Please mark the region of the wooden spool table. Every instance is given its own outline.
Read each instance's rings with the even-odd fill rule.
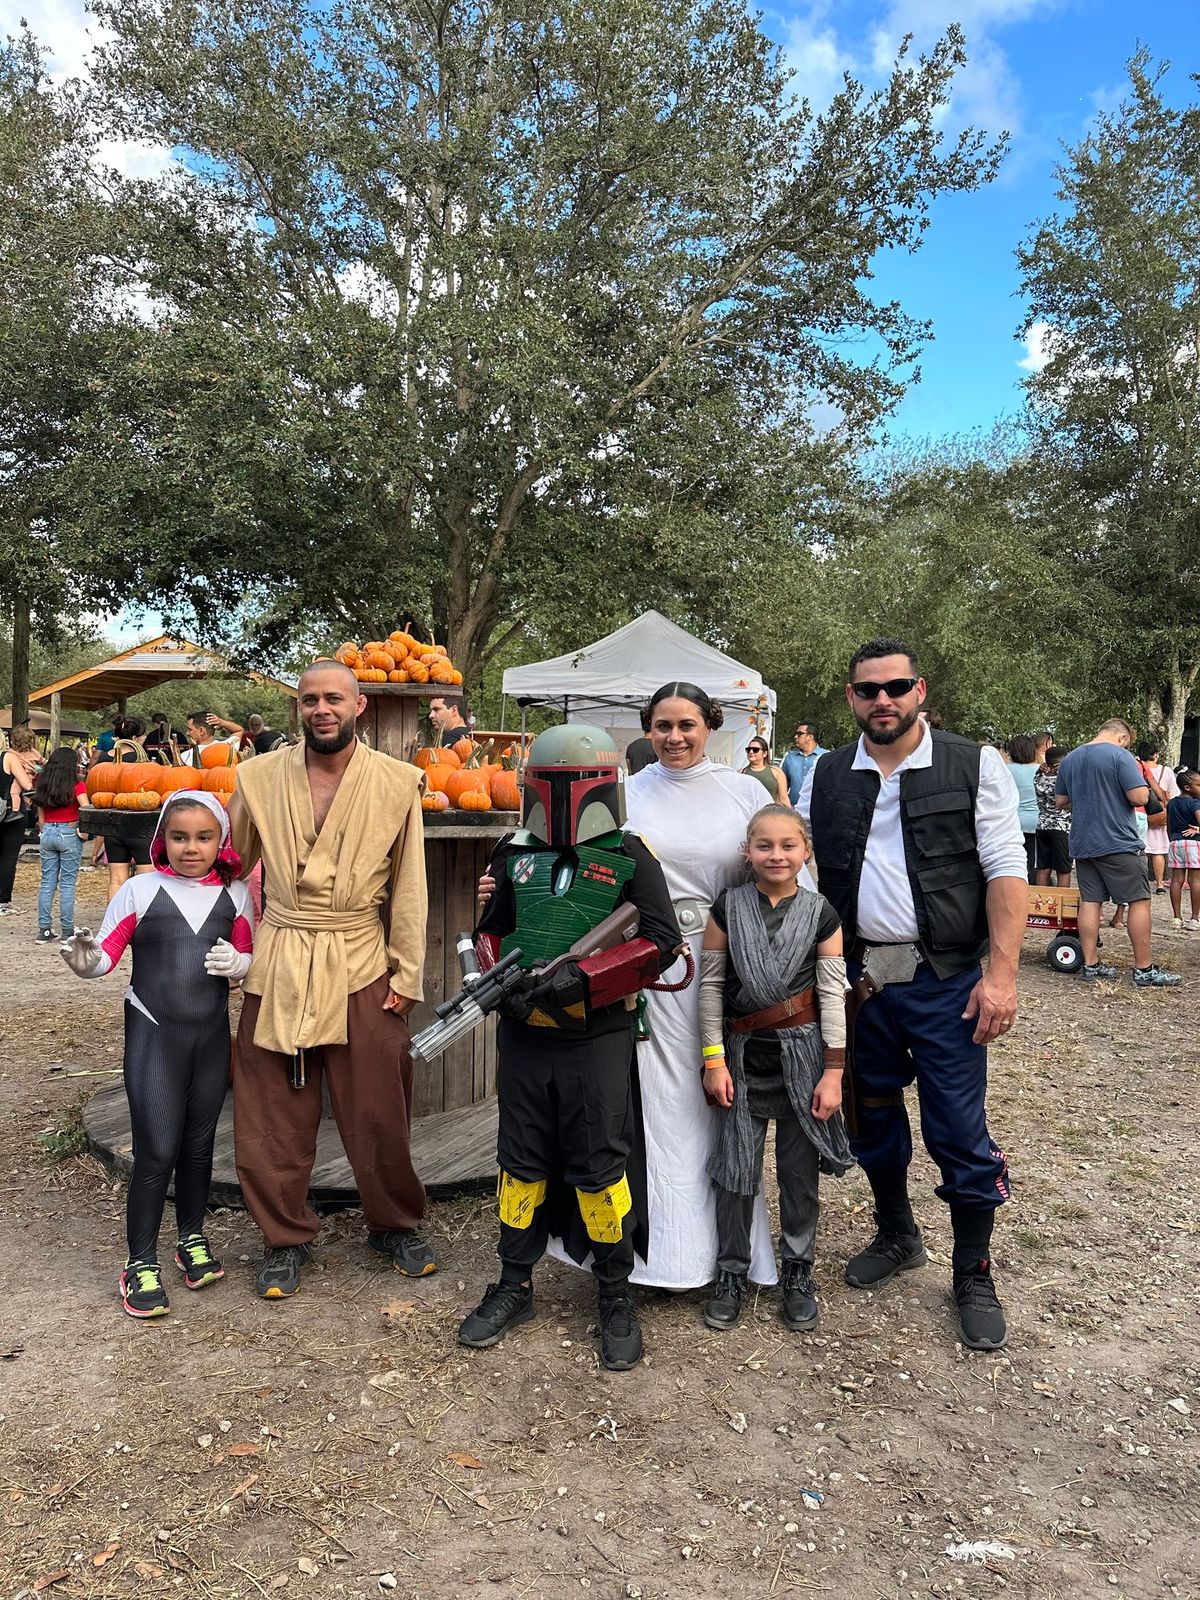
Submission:
[[[453,1045],[432,1063],[415,1062],[412,1143],[416,1169],[433,1196],[491,1188],[495,1183],[496,1113],[495,1090],[496,1066],[495,1021],[491,1020]],[[434,1007],[461,988],[455,936],[474,925],[476,884],[498,839],[520,825],[517,812],[471,812],[424,813],[428,909],[424,1001],[409,1018],[413,1034],[435,1021]],[[429,698],[428,686],[361,685],[369,703],[357,727],[367,743],[401,760],[411,749],[419,731],[420,700]],[[84,1124],[91,1150],[111,1169],[127,1176],[132,1164],[128,1109],[120,1083],[100,1091],[85,1108]],[[357,1205],[359,1197],[331,1115],[322,1119],[310,1194],[315,1208],[325,1210]],[[150,841],[160,813],[120,811],[84,806],[80,814],[80,829],[105,836]],[[233,1160],[232,1096],[228,1097],[218,1126],[212,1190],[213,1205],[241,1205]]]

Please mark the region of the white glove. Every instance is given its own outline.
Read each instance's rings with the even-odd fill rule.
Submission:
[[[239,981],[247,975],[251,962],[251,954],[238,952],[228,941],[220,938],[206,954],[204,962],[206,972],[211,976]]]
[[[79,930],[60,944],[60,952],[65,962],[79,977],[86,978],[97,975],[104,962],[103,948],[89,928]]]

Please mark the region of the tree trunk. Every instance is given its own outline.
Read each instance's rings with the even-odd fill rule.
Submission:
[[[13,600],[12,647],[12,710],[11,727],[15,729],[27,722],[29,714],[30,628],[30,610],[28,598],[18,593]]]
[[[1184,663],[1177,657],[1170,663],[1170,677],[1164,693],[1152,691],[1147,700],[1149,721],[1156,735],[1160,735],[1164,756],[1169,765],[1176,766],[1180,762],[1182,739],[1190,703],[1200,672],[1200,661]]]

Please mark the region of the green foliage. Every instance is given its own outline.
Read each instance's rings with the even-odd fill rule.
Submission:
[[[739,0],[564,0],[556,9],[350,1],[345,6],[105,1],[97,9],[112,35],[97,69],[101,95],[118,129],[184,151],[190,164],[159,185],[125,186],[122,202],[156,319],[125,328],[99,368],[75,486],[78,528],[99,548],[118,536],[137,566],[139,593],[174,617],[194,611],[207,638],[241,604],[257,646],[362,633],[411,609],[446,642],[470,681],[526,627],[555,635],[575,626],[582,596],[599,632],[646,603],[717,619],[733,573],[752,559],[805,567],[804,524],[842,452],[894,403],[927,330],[868,294],[871,261],[880,250],[917,247],[931,196],[987,181],[1001,153],[971,133],[947,142],[937,127],[963,47],[954,31],[921,61],[904,56],[880,93],[850,83],[821,116],[791,101],[778,55]],[[809,418],[818,399],[845,418],[836,436],[817,438]]]
[[[1129,62],[1130,88],[1118,111],[1097,117],[1095,130],[1072,151],[1059,171],[1062,211],[1042,224],[1019,256],[1030,310],[1027,326],[1047,324],[1049,362],[1028,384],[1047,483],[1046,499],[1059,526],[1064,571],[1087,600],[1092,635],[1105,677],[1164,729],[1174,757],[1200,672],[1200,187],[1200,108],[1171,108],[1159,90],[1166,68],[1152,70],[1146,51]]]

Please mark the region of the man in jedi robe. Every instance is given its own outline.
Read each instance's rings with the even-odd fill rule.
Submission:
[[[323,1077],[362,1203],[370,1247],[387,1256],[404,1275],[422,1276],[437,1270],[432,1253],[418,1232],[426,1200],[410,1156],[412,1069],[406,1016],[421,997],[427,906],[419,770],[358,742],[354,724],[366,705],[352,672],[335,662],[320,662],[304,671],[297,696],[304,741],[243,765],[229,809],[233,839],[247,871],[262,859],[265,905],[239,1024],[234,1079],[236,1168],[248,1209],[264,1236],[266,1251],[255,1285],[263,1299],[282,1299],[294,1293],[320,1226],[307,1198],[321,1114]]]

